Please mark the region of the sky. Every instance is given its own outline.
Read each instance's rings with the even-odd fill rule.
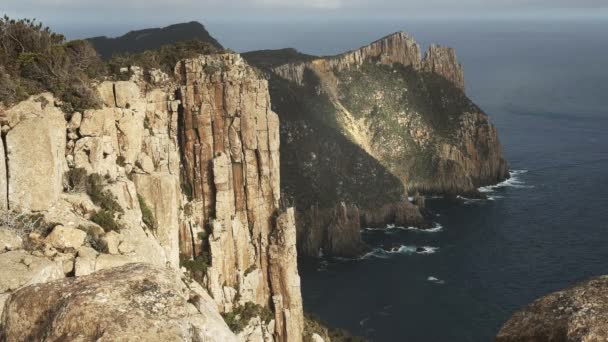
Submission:
[[[319,25],[325,22],[338,22],[342,20],[360,20],[375,21],[419,18],[459,19],[522,18],[535,19],[559,19],[597,17],[608,19],[608,0],[102,0],[1,0],[0,11],[14,18],[36,18],[56,31],[64,33],[70,38],[82,38],[101,35],[114,36],[123,34],[130,30],[152,27],[161,27],[175,23],[196,20],[211,28],[218,27],[238,32],[240,27],[255,27],[254,23],[283,22]],[[243,30],[241,34],[246,35],[247,31]]]

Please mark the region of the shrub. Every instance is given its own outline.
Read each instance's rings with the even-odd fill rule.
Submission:
[[[85,242],[89,244],[92,248],[101,253],[107,253],[107,248],[106,244],[102,242],[101,237],[97,228],[93,226],[88,226],[80,225],[76,228],[87,233]]]
[[[91,216],[90,220],[103,228],[105,232],[114,231],[119,231],[122,229],[122,225],[116,220],[113,212],[106,210],[101,210],[96,212]]]
[[[87,181],[88,181],[86,169],[82,168],[71,168],[67,173],[67,187],[69,192],[85,192],[87,188]]]
[[[333,328],[329,327],[318,318],[305,313],[304,318],[304,331],[303,342],[313,342],[312,335],[316,333],[321,336],[324,340],[328,341],[329,340],[333,342],[364,342],[367,340],[361,337],[354,336],[347,331],[339,328]]]
[[[154,214],[150,208],[149,208],[144,199],[139,193],[138,195],[138,199],[140,207],[142,214],[142,219],[145,224],[150,228],[154,229],[158,229],[157,228],[156,220]]]
[[[210,265],[210,257],[208,252],[204,251],[201,255],[197,256],[192,259],[186,257],[180,256],[180,267],[185,267],[191,274],[194,279],[199,282],[203,282],[202,281],[207,269]]]
[[[260,317],[263,322],[267,324],[275,317],[269,308],[250,302],[248,302],[243,305],[238,306],[232,312],[224,313],[222,315],[226,323],[233,332],[238,333],[242,331],[246,327],[250,320],[256,317]]]
[[[64,36],[53,32],[34,20],[27,19],[15,20],[5,16],[0,21],[0,101],[10,105],[40,92],[49,91],[63,101],[62,106],[67,113],[77,110],[98,107],[100,103],[97,93],[89,87],[90,80],[102,76],[105,72],[105,66],[89,42],[81,40],[66,42]]]
[[[102,177],[98,174],[92,174],[88,177],[86,191],[89,196],[93,202],[100,207],[105,211],[112,213],[124,213],[124,210],[116,200],[113,194],[108,190],[104,190],[105,183]]]
[[[155,50],[150,50],[135,54],[125,53],[113,55],[108,64],[110,74],[119,79],[129,78],[130,74],[121,73],[120,69],[124,67],[138,66],[143,68],[144,75],[152,69],[158,69],[172,76],[176,64],[182,59],[193,58],[201,54],[208,54],[220,52],[218,48],[207,42],[202,42],[198,40],[187,40],[178,42],[174,44],[163,46]]]
[[[2,210],[0,213],[0,226],[1,226],[11,231],[22,238],[26,238],[31,233],[35,232],[40,234],[45,236],[58,224],[46,222],[41,214],[36,214],[26,213],[9,210]]]

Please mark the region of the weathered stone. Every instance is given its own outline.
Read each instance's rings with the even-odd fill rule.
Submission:
[[[464,72],[462,66],[458,62],[455,51],[454,49],[440,46],[432,44],[427,51],[422,63],[422,70],[429,72],[435,73],[447,79],[464,92],[465,88],[464,79]]]
[[[179,209],[181,201],[181,191],[179,185],[179,177],[165,174],[159,174],[143,175],[137,174],[132,177],[138,193],[152,212],[154,216],[153,218],[156,222],[156,236],[164,250],[169,261],[176,269],[179,264]]]
[[[132,341],[136,340],[149,341],[237,341],[223,321],[217,319],[218,313],[212,306],[200,304],[196,306],[189,303],[193,297],[200,303],[209,299],[197,295],[182,284],[176,274],[168,269],[142,264],[130,264],[122,267],[99,272],[71,280],[31,286],[14,293],[7,301],[0,331],[0,338],[10,341],[74,339],[83,340]]]
[[[120,235],[113,231],[109,231],[111,232],[106,233],[101,239],[107,253],[112,254],[119,254],[118,245],[119,247],[120,241]]]
[[[294,209],[290,208],[286,212],[281,214],[277,219],[277,223],[276,230],[271,237],[269,256],[269,274],[272,290],[274,294],[273,299],[275,311],[275,336],[278,341],[301,341],[304,326],[303,309],[300,285],[300,278],[297,271],[297,260],[296,233]]]
[[[7,228],[0,227],[0,254],[8,251],[19,250],[22,246],[22,239],[16,234]]]
[[[53,106],[51,101],[41,112],[32,114],[17,124],[8,133],[6,137],[8,164],[8,173],[10,177],[8,187],[9,208],[24,211],[37,211],[46,210],[57,201],[63,190],[63,174],[67,166],[65,161],[66,131],[66,124],[62,112]]]
[[[77,252],[77,256],[75,262],[75,276],[81,276],[89,274],[94,272],[95,270],[96,259],[98,255],[97,251],[90,247],[82,246],[84,247],[79,248]]]
[[[114,95],[114,84],[113,82],[105,81],[100,84],[97,88],[100,98],[105,106],[110,107],[115,107],[116,103]]]
[[[537,300],[516,312],[501,328],[496,338],[496,342],[505,342],[528,341],[532,342],[557,341],[608,341],[608,276],[602,276],[583,282],[564,290],[552,293]]]
[[[0,277],[0,293],[13,291],[21,287],[33,284],[42,283],[57,279],[64,278],[63,270],[56,264],[47,259],[33,256],[24,251],[20,250],[18,251],[12,251],[0,254],[0,270],[2,270],[2,277]]]
[[[313,333],[311,337],[312,341],[313,342],[325,342],[323,338],[319,335],[317,333]]]
[[[74,132],[78,130],[81,124],[82,120],[82,115],[80,112],[76,112],[74,113],[73,113],[68,123],[67,127],[69,132]]]
[[[77,249],[82,246],[86,238],[87,233],[81,230],[65,227],[62,225],[57,225],[52,231],[46,238],[45,241],[49,244],[58,249],[63,249],[70,248]]]
[[[134,82],[126,81],[117,81],[114,85],[116,103],[116,107],[129,109],[141,96],[139,87]]]
[[[116,132],[115,119],[117,115],[117,110],[112,108],[105,108],[101,109],[88,110],[84,111],[79,129],[80,134],[83,136],[99,137],[103,136],[116,137]]]

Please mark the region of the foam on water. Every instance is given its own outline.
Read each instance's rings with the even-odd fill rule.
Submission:
[[[497,189],[508,187],[519,188],[530,188],[534,186],[527,185],[521,180],[520,175],[524,174],[528,172],[528,170],[510,170],[510,178],[500,183],[493,185],[478,188],[478,191],[485,193],[489,193],[493,192]]]
[[[397,226],[393,224],[389,224],[384,228],[365,228],[363,232],[382,232],[390,234],[399,231],[411,231],[425,233],[434,233],[439,232],[443,230],[443,226],[438,222],[434,222],[432,227],[428,229],[411,226],[405,227],[401,226]]]
[[[438,247],[426,246],[421,247],[401,245],[401,246],[388,249],[376,248],[359,258],[362,259],[368,259],[372,258],[387,259],[395,255],[427,254],[425,255],[436,253],[439,249]]]
[[[432,282],[438,284],[445,284],[445,281],[440,279],[433,276],[429,276],[427,279],[427,281]]]

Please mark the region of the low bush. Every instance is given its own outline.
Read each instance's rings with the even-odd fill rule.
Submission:
[[[76,228],[87,233],[85,242],[89,244],[92,248],[101,253],[107,253],[107,248],[106,244],[102,242],[100,233],[97,227],[93,226],[88,226],[80,225]]]
[[[114,231],[118,232],[123,228],[121,224],[117,221],[113,212],[106,210],[99,210],[93,214],[90,218],[91,221],[97,224],[104,229],[105,232]]]
[[[2,210],[0,213],[0,226],[5,228],[24,239],[28,237],[30,233],[37,233],[43,236],[49,235],[50,231],[58,224],[46,222],[41,214],[26,213],[9,210]]]
[[[274,317],[272,312],[269,308],[250,302],[248,302],[243,305],[237,306],[232,312],[224,313],[222,315],[226,323],[233,332],[238,333],[242,331],[247,326],[251,319],[258,317],[266,324],[270,322]]]
[[[156,219],[155,218],[154,214],[145,201],[143,197],[139,194],[138,195],[138,199],[142,215],[142,220],[146,226],[152,229],[157,229]]]
[[[100,207],[105,211],[112,213],[117,213],[121,214],[125,212],[117,201],[113,194],[108,190],[104,190],[105,184],[104,179],[98,174],[91,174],[87,180],[86,192],[94,203]]]
[[[98,107],[100,103],[97,92],[90,87],[91,80],[103,76],[107,69],[89,42],[81,40],[66,42],[64,36],[53,32],[42,24],[30,19],[17,20],[4,16],[0,21],[0,101],[10,105],[25,99],[29,96],[42,92],[49,91],[61,100],[64,111],[70,113],[76,110],[80,111],[85,109]]]
[[[347,331],[339,328],[334,328],[330,327],[324,323],[318,318],[305,313],[304,318],[304,331],[303,342],[315,342],[312,338],[313,334],[317,334],[327,341],[338,342],[363,342],[368,341],[362,337],[354,336]]]

